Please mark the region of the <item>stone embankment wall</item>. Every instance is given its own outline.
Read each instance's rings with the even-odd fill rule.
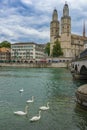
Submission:
[[[23,64],[17,63],[0,63],[0,67],[22,67],[35,68],[57,68],[62,67],[63,68],[67,67],[67,63],[39,63],[37,64],[33,63],[27,64],[29,63],[24,64],[23,62]]]
[[[81,86],[77,89],[76,94],[76,100],[79,105],[82,106],[87,110],[87,84],[85,84]]]

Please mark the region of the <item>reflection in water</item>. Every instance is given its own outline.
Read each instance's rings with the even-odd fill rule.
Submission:
[[[82,110],[84,109],[80,108],[81,107],[77,104],[74,110],[76,114],[74,118],[74,120],[78,128],[80,128],[80,130],[87,130],[87,110]]]
[[[13,113],[13,108],[12,104],[6,101],[0,101],[0,112],[1,114],[0,115],[2,120],[4,120],[5,117],[7,119],[10,118],[12,111]],[[1,128],[1,127],[0,126],[0,128]]]

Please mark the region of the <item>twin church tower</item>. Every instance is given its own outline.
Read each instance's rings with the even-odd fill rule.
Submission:
[[[87,40],[87,37],[85,37],[85,25],[84,23],[83,31],[83,35],[81,36],[77,34],[72,34],[71,31],[71,17],[69,15],[69,8],[67,3],[65,1],[65,4],[63,8],[63,16],[61,17],[61,21],[58,20],[58,14],[56,9],[54,9],[52,17],[52,20],[50,24],[50,55],[52,55],[53,46],[56,40],[58,39],[60,42],[63,53],[63,57],[72,58],[76,56],[82,51],[83,51],[84,47],[84,40]]]

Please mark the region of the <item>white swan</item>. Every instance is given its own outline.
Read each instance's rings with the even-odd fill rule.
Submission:
[[[30,103],[34,102],[34,97],[33,95],[31,100],[28,100],[25,102]]]
[[[25,112],[21,111],[18,111],[14,112],[14,114],[22,116],[25,115],[27,115],[28,107],[27,105],[25,108]]]
[[[39,111],[39,115],[37,116],[32,117],[30,120],[31,122],[36,121],[38,121],[41,117],[41,113],[40,115],[41,111]]]
[[[47,106],[42,106],[38,109],[43,110],[48,110],[49,108],[49,103],[48,101]]]
[[[19,90],[19,92],[23,92],[25,90],[23,88]]]

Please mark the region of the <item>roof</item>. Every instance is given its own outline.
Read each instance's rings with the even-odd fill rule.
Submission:
[[[44,48],[45,46],[45,44],[39,44],[32,42],[21,42],[19,43],[15,43],[10,45],[13,46],[13,45],[16,46],[16,45],[21,46],[32,45],[36,45],[36,46]]]
[[[80,53],[80,58],[85,58],[87,55],[87,48]]]
[[[17,43],[10,44],[12,45],[20,45],[27,44],[25,45],[32,44],[36,44],[38,43],[30,42],[21,42]]]
[[[75,34],[71,34],[71,39],[75,39],[84,40],[84,37],[80,35]]]
[[[17,43],[10,44],[12,45],[20,45],[27,44],[25,45],[29,44],[32,44],[44,46],[46,44],[40,44],[32,42],[21,42]]]
[[[8,48],[2,47],[4,48],[0,48],[0,52],[10,52],[10,48]]]

